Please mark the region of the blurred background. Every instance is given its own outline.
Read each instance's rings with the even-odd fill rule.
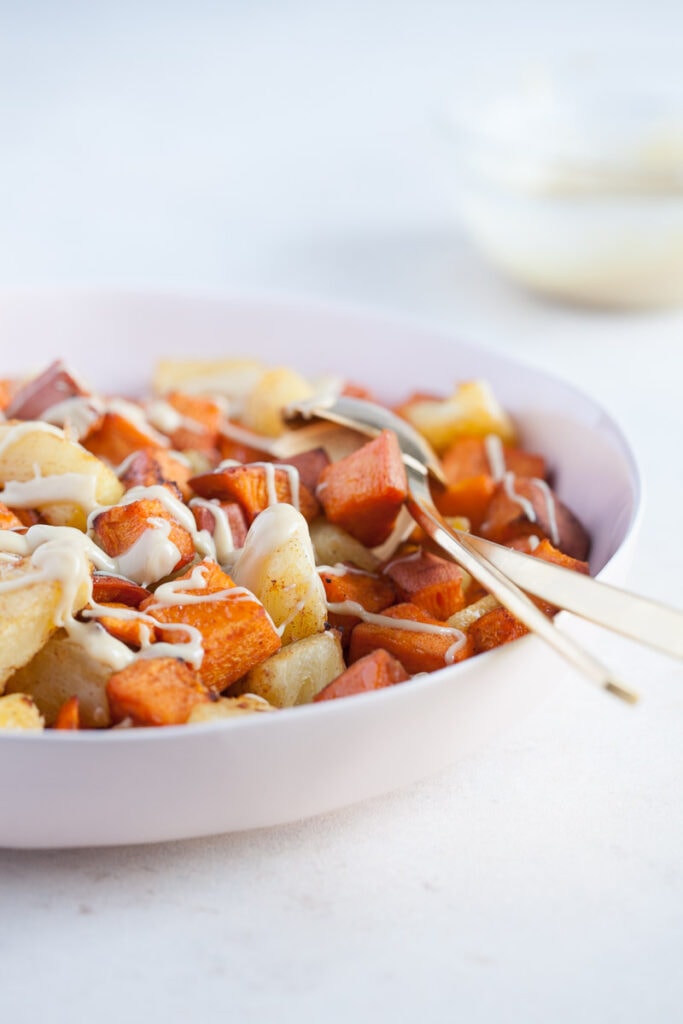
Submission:
[[[544,303],[500,278],[465,237],[452,207],[453,153],[443,125],[449,103],[471,92],[473,83],[510,65],[547,63],[580,51],[608,55],[683,39],[683,5],[671,0],[632,3],[452,2],[384,2],[279,0],[115,3],[2,2],[0,42],[0,282],[5,285],[96,284],[294,292],[404,310],[498,343],[512,324],[543,332],[549,324]],[[676,333],[682,324],[677,314],[664,313]],[[554,329],[573,331],[571,321]]]

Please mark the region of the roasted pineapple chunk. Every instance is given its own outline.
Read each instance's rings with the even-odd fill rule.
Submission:
[[[0,697],[0,731],[41,731],[44,727],[44,720],[37,706],[31,696],[23,693],[13,693]]]
[[[39,508],[45,521],[53,525],[85,529],[87,514],[94,505],[114,505],[123,494],[123,486],[112,469],[77,442],[69,440],[59,428],[43,424],[27,422],[19,424],[0,424],[0,483],[4,485],[4,491],[0,493],[3,501],[12,507]]]
[[[249,672],[244,682],[245,690],[263,698],[276,707],[287,707],[311,702],[317,693],[346,669],[339,634],[334,629],[325,632],[312,635],[289,645]]]
[[[418,398],[407,401],[399,411],[427,440],[440,455],[458,436],[484,436],[495,433],[506,443],[515,443],[517,439],[513,422],[501,405],[487,382],[480,380],[470,380],[459,384],[452,396],[444,399]]]
[[[318,574],[306,520],[293,506],[283,503],[268,507],[256,517],[249,530],[244,547],[231,573],[235,583],[251,591],[265,607],[275,625],[281,632],[283,645],[324,630],[327,614],[327,607],[324,588]]]

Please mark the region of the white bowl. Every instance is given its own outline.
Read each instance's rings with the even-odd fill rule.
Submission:
[[[447,164],[451,177],[452,194],[462,223],[484,254],[515,281],[547,295],[581,304],[626,308],[651,307],[683,303],[683,74],[679,55],[642,54],[585,56],[546,67],[536,66],[462,96],[450,111]]]
[[[531,635],[515,643],[403,685],[357,697],[294,708],[272,714],[192,727],[84,733],[4,734],[0,742],[0,847],[49,847],[124,844],[176,839],[277,824],[330,810],[414,782],[477,749],[536,705],[566,669],[562,661]],[[288,364],[313,374],[339,372],[371,385],[386,398],[401,398],[414,388],[445,392],[460,378],[485,377],[518,421],[527,444],[546,453],[554,469],[558,492],[582,518],[593,536],[592,569],[613,583],[622,581],[639,520],[640,486],[634,458],[618,427],[596,403],[560,381],[416,324],[318,306],[201,296],[143,294],[27,292],[0,295],[3,373],[37,369],[61,355],[98,389],[133,393],[145,391],[156,357],[253,353],[277,365]]]

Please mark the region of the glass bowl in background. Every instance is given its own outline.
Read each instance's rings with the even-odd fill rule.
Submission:
[[[599,57],[578,58],[555,68],[534,68],[497,85],[470,91],[450,107],[448,119],[449,178],[460,219],[472,239],[497,267],[522,284],[552,297],[586,305],[622,308],[656,307],[683,303],[683,62],[656,55],[616,59]]]

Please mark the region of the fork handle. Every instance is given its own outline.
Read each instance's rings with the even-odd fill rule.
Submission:
[[[683,659],[683,611],[603,583],[593,578],[497,544],[474,535],[457,532],[461,543],[483,556],[525,591],[588,620],[674,657]]]

